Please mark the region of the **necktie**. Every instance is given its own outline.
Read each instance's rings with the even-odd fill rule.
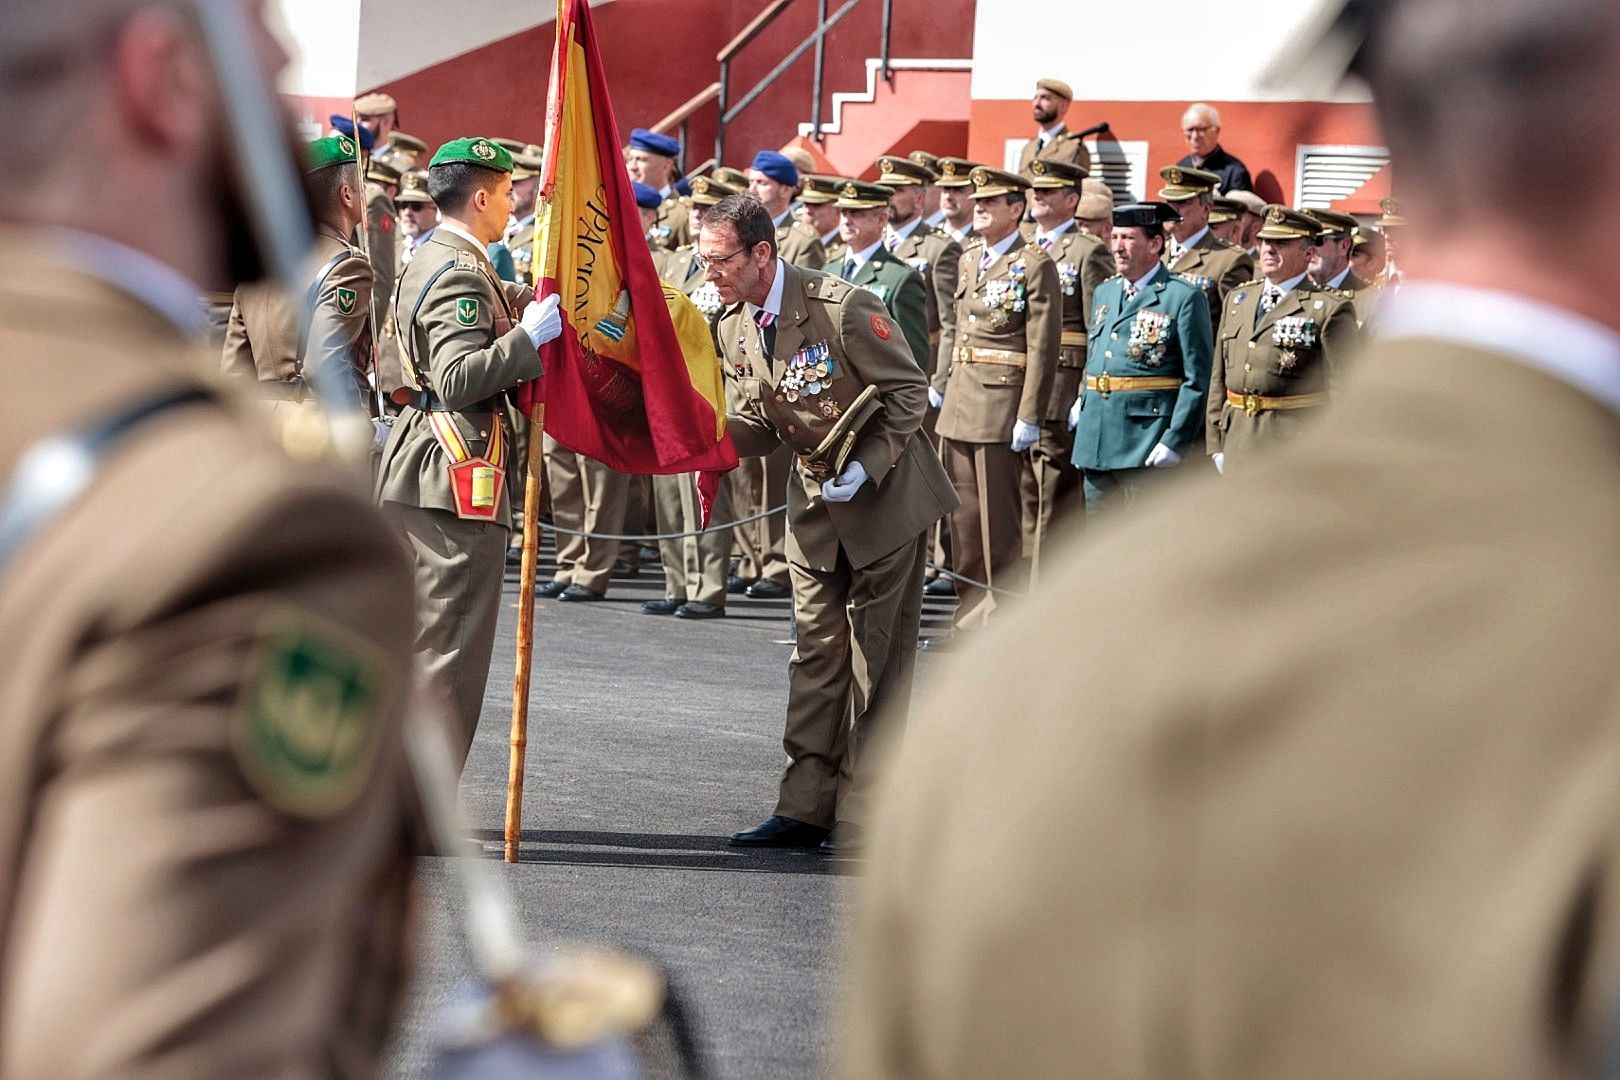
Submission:
[[[1038,241],[1043,250],[1050,251],[1053,245],[1054,240],[1051,236],[1040,237],[1039,241]]]
[[[755,319],[756,323],[760,329],[760,337],[764,355],[769,358],[773,355],[776,336],[775,324],[776,316],[768,311],[761,310],[756,312]]]
[[[1268,285],[1262,294],[1259,311],[1262,316],[1268,313],[1282,298],[1282,291],[1273,285]]]
[[[981,260],[979,266],[979,270],[981,274],[989,269],[989,268],[995,260],[994,254],[987,249]]]
[[[842,276],[844,280],[851,281],[857,268],[856,259],[852,256],[848,256],[843,265]]]
[[[1134,283],[1128,282],[1124,286],[1125,296],[1127,301],[1134,299],[1138,293],[1138,289]]]
[[[900,241],[900,237],[896,234],[891,232],[887,236],[885,240],[885,246],[891,253],[896,249]]]

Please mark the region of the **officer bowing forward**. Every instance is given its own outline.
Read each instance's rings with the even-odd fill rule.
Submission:
[[[1088,516],[1115,502],[1132,500],[1155,471],[1176,466],[1198,444],[1211,365],[1213,335],[1209,310],[1202,289],[1163,267],[1164,225],[1176,215],[1164,202],[1122,206],[1114,211],[1111,244],[1119,274],[1097,286],[1090,321],[1084,386],[1070,413],[1069,422],[1076,429],[1072,463],[1081,470]]]

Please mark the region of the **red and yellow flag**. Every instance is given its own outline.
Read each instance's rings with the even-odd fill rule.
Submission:
[[[631,188],[586,0],[558,0],[556,39],[549,92],[536,259],[536,294],[560,294],[564,333],[541,350],[545,376],[525,388],[524,405],[546,404],[545,430],[566,447],[621,471],[644,474],[709,473],[699,485],[709,496],[722,472],[738,464],[734,447],[726,437],[723,375],[706,322],[680,291],[665,286],[658,278]]]

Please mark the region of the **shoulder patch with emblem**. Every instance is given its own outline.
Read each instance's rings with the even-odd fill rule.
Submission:
[[[892,329],[888,321],[883,316],[877,315],[871,316],[871,325],[874,333],[882,340],[889,340],[892,335]]]
[[[337,310],[344,315],[348,315],[354,312],[357,301],[357,294],[355,290],[341,286],[336,289],[335,297]]]
[[[479,299],[471,297],[463,297],[456,300],[456,318],[459,325],[471,327],[477,325],[479,313]]]
[[[303,612],[288,611],[266,623],[244,687],[233,734],[233,747],[240,769],[256,792],[268,803],[293,816],[311,819],[328,818],[349,806],[364,787],[372,771],[386,711],[394,691],[388,658],[383,652],[348,629]]]
[[[394,225],[394,220],[392,216],[385,215],[380,218],[379,225],[382,232],[387,233],[392,232]]]

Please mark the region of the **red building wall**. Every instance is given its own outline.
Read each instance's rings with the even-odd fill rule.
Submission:
[[[765,7],[763,0],[617,0],[592,11],[621,132],[656,122],[718,78],[717,52]],[[400,104],[400,127],[434,144],[471,133],[540,141],[554,28],[549,24],[502,40],[376,88],[392,94]],[[745,166],[755,149],[784,146],[811,114],[813,50],[809,51],[730,126],[727,137],[727,163]],[[968,58],[972,52],[974,4],[941,5],[928,0],[893,0],[891,56]],[[864,59],[879,55],[882,0],[863,0],[829,33],[823,92],[824,117],[829,117],[831,94],[865,88]],[[817,0],[798,0],[732,63],[732,100],[738,100],[816,26]],[[694,116],[690,131],[689,164],[697,164],[712,154],[716,112],[711,104]],[[828,0],[829,14],[838,10],[842,0]]]

